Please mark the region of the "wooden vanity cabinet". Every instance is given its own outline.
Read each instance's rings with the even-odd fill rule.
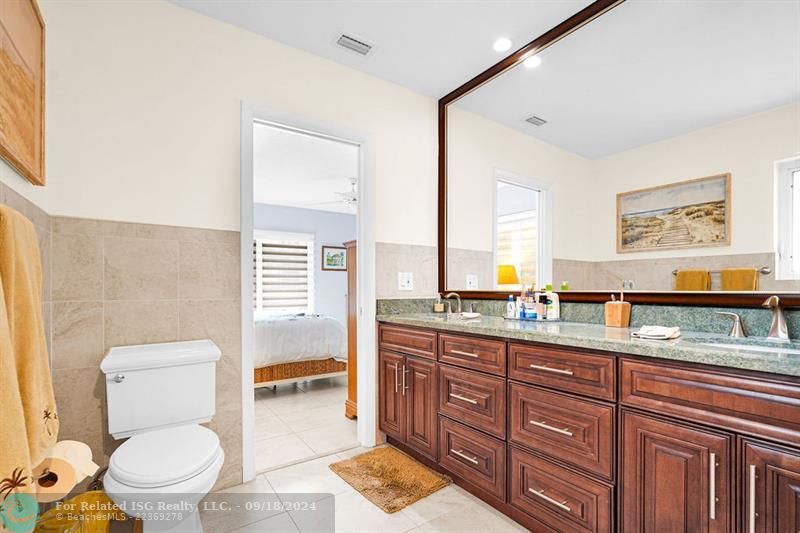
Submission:
[[[741,509],[739,530],[745,533],[796,533],[800,531],[800,452],[762,442],[741,438],[740,445],[739,480]]]
[[[800,379],[552,345],[490,338],[381,324],[379,380],[380,396],[380,426],[395,444],[429,465],[451,475],[458,483],[532,531],[562,532],[749,533],[800,533]]]
[[[436,460],[437,454],[437,423],[436,419],[437,381],[437,369],[434,361],[384,350],[379,350],[379,428],[387,434],[403,442],[431,459]]]
[[[623,410],[621,417],[622,458],[621,463],[621,499],[620,530],[627,533],[652,532],[725,533],[732,530],[732,478],[730,469],[733,436],[681,425],[669,420],[658,419]]]

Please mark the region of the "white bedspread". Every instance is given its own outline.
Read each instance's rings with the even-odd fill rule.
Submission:
[[[320,315],[287,315],[275,316],[261,315],[257,313],[255,317],[254,352],[254,367],[257,368],[273,364],[309,360],[334,358],[338,360],[346,360],[346,329],[341,323],[331,317]]]

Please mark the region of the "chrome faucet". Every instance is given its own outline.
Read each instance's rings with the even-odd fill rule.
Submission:
[[[742,323],[741,318],[737,313],[716,311],[716,315],[726,316],[732,318],[732,327],[729,334],[730,337],[743,338],[747,336]]]
[[[768,335],[769,339],[785,341],[789,341],[788,329],[783,308],[781,305],[779,297],[772,295],[762,304],[763,307],[772,309],[772,321]]]
[[[452,292],[443,295],[443,300],[447,301],[448,310],[448,314],[451,314],[452,312],[451,302],[448,300],[454,296],[457,300],[457,313],[460,314],[462,313],[462,304],[461,299],[459,294]]]

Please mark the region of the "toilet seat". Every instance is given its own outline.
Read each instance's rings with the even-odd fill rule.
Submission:
[[[188,425],[168,428],[135,435],[122,444],[112,455],[109,465],[109,474],[120,483],[128,487],[145,489],[170,486],[190,479],[203,472],[216,463],[222,454],[218,436],[207,428],[197,425]]]

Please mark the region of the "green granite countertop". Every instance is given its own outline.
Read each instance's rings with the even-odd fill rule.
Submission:
[[[413,314],[378,315],[379,322],[430,328],[440,330],[546,343],[604,351],[748,370],[791,376],[800,376],[800,343],[770,343],[764,339],[753,338],[743,339],[733,339],[723,335],[683,331],[679,339],[664,341],[641,340],[630,335],[638,328],[608,328],[602,325],[570,322],[523,322],[488,316],[468,320],[450,318],[442,314]],[[713,343],[736,345],[732,346],[718,346]]]

